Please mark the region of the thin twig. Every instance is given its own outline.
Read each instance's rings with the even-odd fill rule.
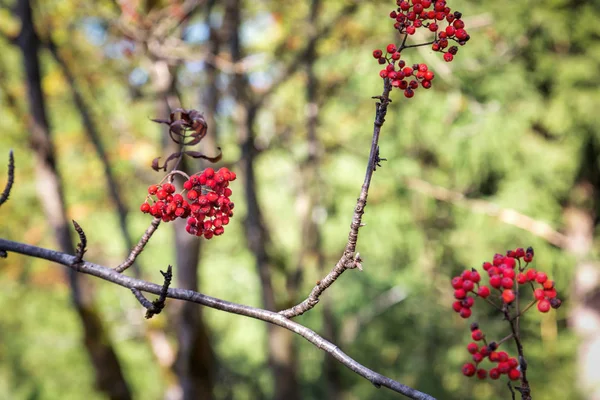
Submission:
[[[130,254],[126,260],[121,264],[113,269],[117,272],[121,273],[131,266],[134,262],[137,257],[142,251],[149,240],[161,222],[161,218],[154,218],[150,225],[147,229],[138,243],[132,250]]]
[[[535,235],[560,248],[564,248],[566,242],[566,236],[553,228],[546,222],[534,219],[515,210],[508,208],[504,208],[494,203],[478,199],[469,199],[462,193],[450,190],[440,186],[436,186],[428,182],[417,178],[410,177],[403,179],[408,188],[439,200],[467,208],[471,211],[494,217],[504,223],[518,227]]]
[[[7,201],[12,187],[14,183],[14,157],[13,152],[11,149],[9,152],[8,176],[8,180],[4,189],[0,197],[0,205]]]
[[[167,297],[196,303],[219,310],[249,317],[271,323],[289,330],[299,335],[320,349],[328,353],[345,366],[371,382],[376,387],[384,386],[411,399],[426,400],[435,400],[435,398],[380,374],[367,368],[350,357],[334,344],[326,340],[310,329],[286,318],[279,313],[230,302],[205,295],[195,291],[189,290],[169,288],[167,292]],[[73,265],[76,256],[60,252],[0,238],[0,251],[7,251],[19,253],[27,256],[44,259],[58,263],[82,273],[88,274],[127,288],[161,295],[163,287],[153,283],[131,277],[120,273],[114,269],[95,264],[85,261],[77,265]]]
[[[368,193],[372,177],[379,158],[379,148],[378,143],[380,131],[384,123],[388,105],[390,103],[389,94],[391,90],[391,83],[389,79],[384,79],[384,89],[382,95],[377,97],[380,101],[376,103],[376,110],[371,148],[365,176],[360,195],[356,204],[348,240],[343,254],[331,272],[328,273],[312,290],[309,296],[302,302],[290,308],[280,311],[280,314],[288,318],[292,318],[301,315],[318,304],[320,295],[346,270],[356,268],[361,269],[361,258],[355,253],[358,237],[358,233],[359,229],[362,225],[362,216],[366,206]]]
[[[160,313],[165,306],[165,302],[167,297],[168,289],[170,285],[172,278],[172,267],[170,264],[166,272],[160,271],[163,276],[164,281],[159,298],[151,302],[143,295],[141,291],[135,288],[130,289],[136,298],[142,305],[147,311],[145,317],[146,319],[150,319],[155,315]]]
[[[520,340],[519,332],[516,327],[515,321],[511,320],[511,318],[508,310],[505,308],[504,313],[505,317],[509,322],[514,340],[516,345],[519,357],[519,362],[521,373],[521,386],[516,388],[521,394],[521,400],[531,400],[530,389],[526,374],[527,367],[527,363],[524,355],[523,348],[522,344]]]
[[[75,263],[79,263],[83,260],[83,256],[86,252],[87,240],[86,236],[83,230],[79,224],[74,220],[72,220],[73,225],[75,229],[78,234],[80,240],[81,241],[77,244],[75,258],[76,257]]]

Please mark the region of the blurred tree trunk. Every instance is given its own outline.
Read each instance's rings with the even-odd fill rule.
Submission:
[[[59,246],[63,252],[74,254],[73,244],[66,215],[62,185],[58,174],[41,84],[41,77],[38,53],[40,42],[33,25],[32,12],[29,0],[20,0],[16,7],[16,12],[22,23],[17,43],[23,54],[30,113],[29,125],[31,145],[36,157],[36,175],[40,199],[48,220],[52,227]],[[84,343],[94,367],[97,387],[111,399],[130,399],[131,395],[117,358],[101,320],[94,306],[90,291],[82,291],[83,276],[67,268],[68,279],[71,287],[72,300],[82,324],[84,333]]]
[[[577,373],[583,393],[587,393],[587,398],[591,400],[600,400],[600,370],[595,366],[600,353],[600,264],[592,259],[592,254],[594,243],[594,233],[597,221],[597,211],[600,204],[600,172],[597,161],[600,156],[600,146],[595,140],[590,138],[590,142],[584,145],[585,150],[583,155],[579,178],[571,191],[569,202],[563,210],[563,216],[567,241],[566,248],[574,257],[576,261],[574,283],[572,289],[572,309],[569,322],[581,338],[577,355],[578,369]]]
[[[172,319],[177,338],[178,348],[174,369],[179,381],[178,395],[169,398],[189,400],[198,399],[212,399],[216,365],[215,357],[211,345],[207,327],[202,319],[202,308],[190,302],[174,302],[168,310],[170,319]],[[201,239],[188,234],[185,230],[186,221],[179,220],[174,223],[175,247],[177,263],[175,270],[175,275],[178,287],[184,289],[199,290],[198,267],[200,260],[200,249]],[[153,60],[153,85],[156,92],[158,101],[157,106],[158,118],[168,118],[171,110],[182,106],[180,102],[176,87],[176,68],[168,65],[165,60]],[[189,174],[196,173],[201,164],[183,159],[179,168]],[[166,153],[178,151],[177,144],[165,139],[163,146]],[[209,147],[214,147],[214,134],[210,134],[201,142]],[[214,129],[213,125],[208,129]],[[162,137],[168,138],[168,134]]]
[[[128,210],[120,194],[121,192],[116,178],[113,174],[104,145],[102,144],[100,132],[92,116],[91,108],[85,101],[84,96],[75,76],[68,62],[66,57],[61,56],[60,51],[49,36],[47,45],[56,62],[58,63],[70,87],[74,102],[79,112],[84,127],[88,137],[92,143],[99,159],[103,166],[107,189],[116,208],[117,214],[119,218],[119,225],[126,249],[126,255],[127,257],[134,244],[129,234],[127,220]],[[137,260],[131,267],[137,279],[141,277],[141,269]]]
[[[320,277],[325,275],[325,256],[320,245],[322,240],[318,219],[319,210],[322,206],[323,183],[320,176],[320,170],[322,162],[323,149],[317,134],[320,107],[319,94],[320,84],[315,72],[314,65],[318,57],[316,50],[318,39],[317,34],[319,13],[322,5],[321,0],[312,0],[310,5],[309,18],[306,25],[309,38],[305,60],[306,74],[306,104],[305,108],[308,149],[308,155],[300,167],[301,178],[299,185],[297,197],[300,204],[300,219],[302,223],[302,243],[295,273],[287,280],[292,302],[298,298],[298,290],[302,286],[303,270],[308,266],[317,265]],[[337,362],[331,357],[325,356],[323,363],[327,399],[335,400],[341,397],[341,377]],[[323,330],[324,337],[333,342],[337,342],[337,331],[330,303],[326,297],[322,303],[323,312],[322,316]]]
[[[255,161],[257,152],[254,146],[255,134],[254,126],[258,111],[258,107],[255,102],[246,76],[241,74],[235,74],[232,80],[233,95],[237,102],[235,119],[241,144],[242,154],[241,164],[247,205],[247,215],[244,222],[245,234],[249,248],[254,255],[257,271],[260,277],[263,307],[273,311],[278,309],[272,283],[271,271],[273,264],[267,250],[270,240],[256,192],[256,184]],[[297,354],[294,342],[293,334],[289,331],[267,324],[268,346],[268,361],[272,374],[275,386],[273,398],[277,400],[281,399],[292,400],[301,398],[297,378]],[[243,56],[240,40],[241,15],[242,3],[238,0],[227,0],[225,7],[225,34],[229,41],[232,61],[236,63],[242,60]]]

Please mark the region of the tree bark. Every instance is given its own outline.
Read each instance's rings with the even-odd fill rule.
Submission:
[[[252,97],[251,91],[246,75],[236,74],[233,79],[233,87],[237,100],[236,119],[242,151],[241,167],[244,180],[244,187],[247,204],[247,215],[244,222],[245,234],[249,248],[254,256],[257,270],[261,284],[261,292],[263,307],[269,310],[277,310],[277,305],[272,282],[271,271],[273,264],[267,251],[270,240],[269,235],[257,197],[256,184],[255,162],[257,153],[254,145],[255,135],[254,124],[258,109],[257,104]],[[274,390],[273,399],[280,400],[293,400],[301,398],[297,377],[297,354],[292,334],[288,331],[272,326],[267,326],[268,362],[274,381]],[[242,5],[239,0],[227,0],[225,14],[226,34],[229,40],[232,61],[236,63],[242,60],[242,50],[240,42],[239,31],[241,24],[241,11]]]
[[[52,143],[44,98],[41,87],[41,74],[38,53],[40,42],[34,27],[31,6],[29,0],[21,0],[17,2],[16,13],[22,23],[20,32],[16,42],[23,54],[30,114],[29,123],[31,135],[30,140],[36,159],[36,175],[38,191],[44,211],[51,226],[59,246],[63,252],[71,254],[75,253],[68,223],[61,180],[56,165],[54,148]],[[84,343],[93,365],[97,387],[111,399],[124,400],[131,398],[130,391],[122,373],[120,365],[99,315],[94,305],[90,293],[82,291],[83,277],[72,270],[67,271],[73,304],[82,324],[84,335]]]
[[[215,377],[216,363],[207,328],[202,317],[202,309],[188,302],[174,304],[168,311],[172,320],[177,338],[178,348],[176,359],[173,367],[179,381],[179,396],[174,396],[184,400],[205,399],[209,400],[213,398],[213,390]],[[185,230],[186,221],[179,220],[174,223],[175,244],[177,264],[175,270],[175,274],[178,287],[197,291],[199,287],[198,272],[201,239],[188,234]],[[154,88],[157,93],[158,101],[157,107],[159,118],[167,118],[172,109],[181,107],[176,87],[176,80],[174,70],[164,60],[154,60]],[[190,174],[198,171],[184,158],[179,168]],[[173,142],[165,141],[164,146],[165,152],[170,153],[179,150]],[[202,144],[214,142],[214,135],[207,135]],[[168,134],[163,136],[168,139]],[[194,163],[196,167],[200,164]]]

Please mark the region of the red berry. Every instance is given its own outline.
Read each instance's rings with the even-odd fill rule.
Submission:
[[[527,282],[527,279],[526,274],[520,273],[517,276],[517,281],[519,284],[523,284]]]
[[[150,195],[154,195],[156,194],[158,190],[158,186],[156,185],[152,185],[148,187],[148,192]]]
[[[497,289],[501,287],[502,279],[499,275],[495,275],[490,277],[490,281],[489,282],[492,287],[497,288]]]
[[[509,370],[508,375],[509,379],[513,380],[517,380],[519,379],[521,375],[520,371],[515,368]]]
[[[484,337],[484,335],[482,331],[478,329],[475,330],[471,332],[473,333],[471,335],[473,340],[478,341],[483,339]]]
[[[460,312],[463,307],[462,306],[462,302],[460,301],[455,301],[452,306],[454,311],[458,313],[459,312]]]
[[[510,289],[505,289],[502,294],[502,298],[504,302],[504,303],[508,304],[515,300],[515,293]]]
[[[468,292],[474,289],[474,285],[473,281],[469,280],[464,280],[462,284],[462,288],[466,291]]]
[[[450,53],[444,53],[444,56],[443,57],[446,62],[451,62],[453,59],[453,55]]]
[[[544,272],[538,272],[535,279],[538,283],[542,284],[547,281],[548,277],[547,276]]]
[[[413,89],[409,88],[407,88],[404,92],[405,97],[410,98],[412,98],[414,96],[414,92]]]
[[[462,306],[467,308],[471,308],[474,304],[474,298],[469,296],[462,300]]]
[[[478,364],[479,363],[483,360],[484,356],[480,353],[474,353],[472,356],[473,361]]]
[[[438,25],[435,23],[431,23],[428,28],[431,32],[436,32],[438,29]]]
[[[487,374],[487,371],[484,369],[478,369],[477,372],[477,377],[482,380],[486,378]]]
[[[476,371],[476,367],[471,363],[466,363],[468,364],[464,364],[462,368],[462,372],[465,376],[469,376],[469,377],[474,375]]]
[[[395,45],[393,44],[389,44],[386,49],[388,53],[395,53],[397,49]]]
[[[494,380],[498,379],[501,375],[497,368],[492,368],[491,370],[490,368],[489,374],[490,378]]]
[[[537,275],[537,271],[533,269],[529,269],[526,273],[526,276],[528,281],[532,281],[536,279]]]
[[[197,199],[198,197],[198,192],[194,190],[190,190],[187,194],[187,198],[192,201]]]
[[[552,299],[556,297],[557,295],[556,289],[552,288],[550,289],[545,289],[544,292],[544,296],[550,299]]]
[[[480,286],[477,293],[480,297],[485,298],[487,298],[490,294],[490,289],[486,286]]]
[[[149,213],[151,208],[151,206],[147,203],[143,203],[140,208],[140,210],[144,213]]]
[[[510,289],[513,287],[514,283],[515,282],[511,279],[507,277],[503,277],[505,278],[502,278],[501,283],[502,287],[506,289]]]
[[[469,308],[462,308],[459,313],[462,318],[466,319],[470,317],[472,313],[471,309]]]
[[[544,291],[541,289],[535,289],[534,292],[534,298],[537,300],[543,300],[545,297]]]
[[[464,299],[466,296],[466,292],[465,290],[461,288],[462,289],[456,289],[454,292],[454,297],[457,299]]]
[[[537,307],[540,312],[545,313],[549,311],[551,307],[550,301],[546,299],[545,299],[538,301]]]
[[[550,289],[554,288],[554,282],[555,281],[547,279],[543,284],[543,288],[546,289]]]
[[[467,345],[467,349],[470,354],[474,354],[478,352],[478,346],[476,343],[472,342]]]

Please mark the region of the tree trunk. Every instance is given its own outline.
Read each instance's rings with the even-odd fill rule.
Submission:
[[[31,134],[30,138],[36,161],[36,174],[38,193],[47,218],[54,231],[57,242],[63,252],[74,254],[74,249],[67,220],[61,181],[56,166],[55,157],[41,85],[41,77],[38,53],[40,42],[33,25],[32,12],[29,0],[21,0],[17,3],[16,12],[21,21],[21,31],[17,39],[17,44],[22,51],[25,70],[30,113],[29,125]],[[111,399],[118,400],[130,399],[131,395],[115,353],[96,309],[89,291],[82,292],[83,276],[70,269],[67,269],[73,304],[82,323],[84,334],[84,343],[94,367],[97,388]]]
[[[173,367],[178,379],[177,395],[171,398],[185,400],[204,399],[209,400],[213,398],[214,374],[216,363],[207,328],[202,317],[202,309],[190,302],[176,302],[168,309],[169,317],[172,321],[177,338],[178,348],[176,359]],[[185,230],[186,221],[182,220],[174,221],[174,230],[177,264],[174,270],[178,288],[199,290],[198,272],[201,239],[188,234]],[[167,118],[172,109],[181,107],[177,91],[174,71],[162,60],[154,60],[154,88],[158,96],[158,112],[159,118]],[[199,163],[190,163],[184,159],[179,168],[190,174],[198,171],[189,164],[199,167]],[[179,150],[172,141],[164,141],[164,153],[170,153]],[[214,141],[214,135],[209,135],[203,140],[204,144]],[[168,134],[163,136],[168,139]]]

